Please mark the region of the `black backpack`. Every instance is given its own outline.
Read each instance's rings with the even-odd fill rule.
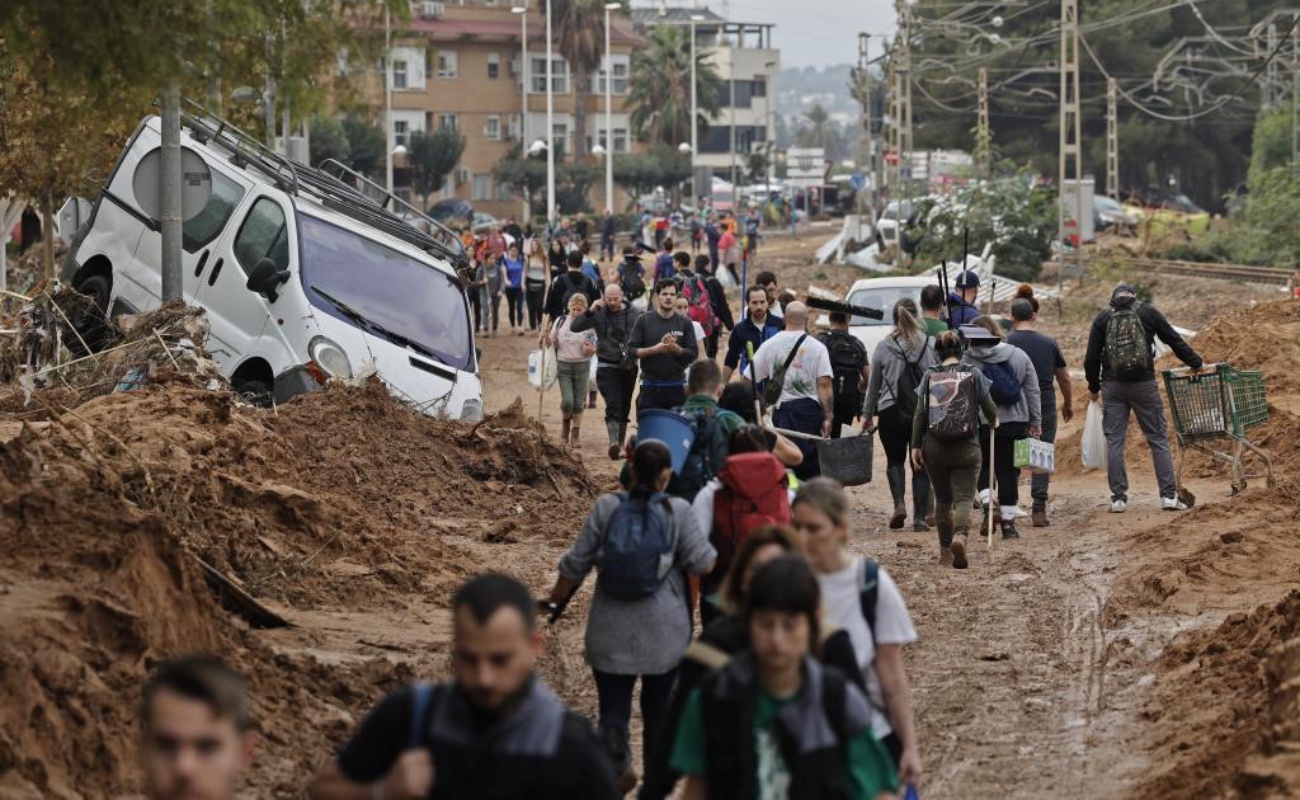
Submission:
[[[905,363],[896,388],[892,391],[895,401],[895,405],[903,419],[909,419],[914,416],[919,399],[919,391],[924,375],[921,363],[930,346],[928,337],[916,360],[912,361],[907,358],[906,351],[901,347],[895,351]]]
[[[834,330],[819,338],[828,349],[833,375],[834,396],[838,402],[843,398],[860,398],[862,394],[858,390],[862,369],[868,364],[868,355],[864,344],[853,335]]]
[[[674,410],[691,421],[694,432],[694,437],[684,465],[680,473],[674,473],[667,488],[667,494],[693,502],[699,491],[722,470],[727,456],[727,438],[723,432],[721,422],[724,416],[734,413],[723,409],[710,409],[688,412],[679,408]]]
[[[624,262],[620,285],[628,301],[636,300],[646,294],[646,286],[643,275],[643,269],[640,265],[633,262]]]
[[[1137,313],[1141,303],[1134,301],[1130,306],[1113,310],[1106,326],[1105,345],[1106,362],[1114,379],[1120,381],[1132,381],[1145,379],[1151,370],[1152,360],[1151,347],[1147,340],[1145,327]]]

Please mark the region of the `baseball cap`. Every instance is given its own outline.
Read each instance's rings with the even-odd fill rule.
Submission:
[[[1136,296],[1137,292],[1136,288],[1133,284],[1127,283],[1120,283],[1113,289],[1112,297],[1126,296]]]
[[[978,325],[963,325],[959,327],[959,332],[964,339],[969,342],[1001,341],[999,337],[982,326]]]
[[[956,288],[960,289],[977,288],[980,286],[980,280],[977,272],[967,270],[961,273],[957,278],[955,284]]]

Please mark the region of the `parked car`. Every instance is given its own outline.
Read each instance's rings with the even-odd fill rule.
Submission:
[[[203,208],[183,224],[183,300],[203,308],[210,323],[209,350],[236,391],[277,403],[336,379],[350,380],[373,368],[393,393],[431,414],[476,421],[482,418],[482,391],[467,300],[456,273],[465,258],[455,235],[428,219],[429,233],[415,229],[397,214],[417,212],[394,197],[387,209],[360,193],[362,178],[336,162],[314,170],[266,150],[255,139],[214,117],[183,115],[182,146],[211,173],[211,193]],[[142,160],[161,149],[160,119],[154,115],[143,119],[115,166],[66,259],[62,280],[95,299],[99,315],[79,322],[94,348],[117,315],[145,313],[162,305],[160,224],[136,189],[136,171]]]
[[[1134,192],[1127,201],[1125,208],[1128,212],[1150,220],[1153,233],[1158,234],[1178,230],[1193,234],[1203,233],[1208,230],[1210,216],[1208,212],[1197,205],[1183,193],[1161,189],[1151,188]]]
[[[938,283],[933,275],[914,276],[871,278],[859,280],[853,284],[845,298],[846,302],[852,305],[881,310],[884,316],[880,320],[856,316],[849,319],[850,332],[865,345],[869,354],[873,353],[875,348],[892,330],[892,308],[899,300],[909,296],[920,308],[920,290],[925,286]]]
[[[1130,235],[1134,233],[1140,219],[1137,215],[1128,212],[1123,205],[1113,198],[1103,195],[1094,195],[1093,200],[1094,224],[1096,232],[1110,232],[1125,235]]]

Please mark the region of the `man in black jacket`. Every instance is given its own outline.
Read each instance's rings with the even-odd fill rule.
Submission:
[[[567,269],[555,276],[547,294],[545,312],[549,316],[546,324],[547,330],[553,322],[567,313],[568,301],[572,295],[580,292],[587,295],[589,302],[594,302],[599,296],[594,283],[581,272],[583,257],[579,251],[567,253],[564,263]]]
[[[334,760],[323,768],[307,792],[313,800],[341,800],[345,798],[499,798],[573,800],[612,800],[621,797],[609,758],[586,718],[571,712],[533,673],[542,651],[542,636],[536,625],[536,605],[528,589],[513,579],[499,574],[487,574],[467,582],[453,598],[453,683],[411,687],[389,694],[365,719]]]
[[[1155,307],[1137,300],[1135,287],[1121,283],[1114,291],[1109,306],[1101,311],[1092,323],[1084,365],[1091,401],[1103,400],[1103,425],[1107,442],[1107,466],[1112,512],[1121,513],[1127,508],[1128,486],[1124,454],[1130,410],[1135,414],[1152,454],[1163,509],[1177,511],[1188,508],[1178,497],[1176,479],[1163,409],[1154,369],[1154,341],[1156,337],[1168,345],[1183,363],[1195,370],[1202,368],[1203,361]],[[1135,312],[1143,340],[1136,343],[1137,365],[1126,370],[1111,362],[1112,354],[1124,353],[1125,328]]]
[[[600,230],[600,256],[602,261],[608,261],[613,260],[615,252],[616,221],[610,210],[607,209],[601,221]]]
[[[595,329],[597,336],[597,360],[596,385],[605,401],[605,422],[609,439],[609,457],[615,460],[619,458],[629,422],[632,398],[635,390],[638,372],[636,359],[625,352],[632,330],[640,313],[627,304],[623,290],[617,282],[606,286],[602,300],[595,301],[587,311],[572,322],[571,329],[574,333]]]

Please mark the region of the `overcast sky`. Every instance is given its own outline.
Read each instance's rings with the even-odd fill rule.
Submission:
[[[895,28],[894,0],[729,0],[729,17],[735,21],[769,23],[774,24],[773,43],[781,52],[782,67],[827,66],[857,61],[857,32],[869,32],[873,37],[890,32]],[[722,0],[707,0],[707,5],[717,13],[722,13]],[[879,55],[883,42],[872,40],[872,55]]]

